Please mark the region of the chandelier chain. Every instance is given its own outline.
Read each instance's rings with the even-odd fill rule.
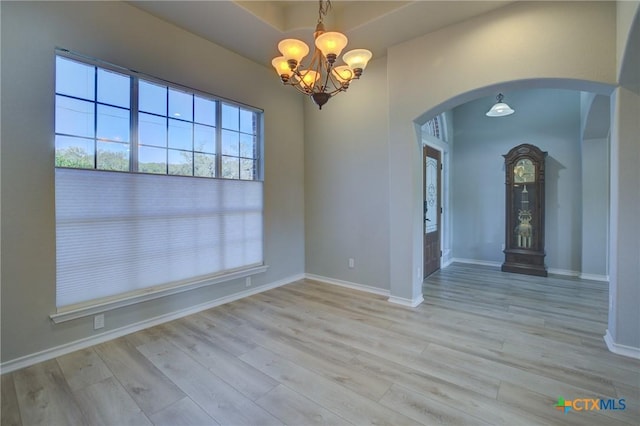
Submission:
[[[330,0],[319,0],[319,12],[318,23],[323,23],[323,17],[327,15],[328,11],[331,10],[332,5]]]

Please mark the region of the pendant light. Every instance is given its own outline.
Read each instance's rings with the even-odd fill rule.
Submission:
[[[499,117],[511,115],[515,112],[509,105],[503,102],[504,97],[500,92],[497,97],[496,96],[497,101],[486,114],[486,116],[491,117]]]

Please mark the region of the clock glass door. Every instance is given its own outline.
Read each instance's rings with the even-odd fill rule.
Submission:
[[[510,246],[514,248],[523,249],[537,249],[534,234],[540,231],[537,227],[538,218],[534,217],[534,213],[537,199],[535,180],[536,171],[535,166],[529,158],[519,160],[514,168],[513,183],[513,192],[512,199],[514,203],[512,223],[516,224]]]
[[[440,219],[441,207],[440,183],[441,175],[441,155],[439,151],[430,147],[426,146],[423,149],[423,165],[424,215],[423,219],[424,225],[424,278],[440,269],[440,235],[441,223]]]

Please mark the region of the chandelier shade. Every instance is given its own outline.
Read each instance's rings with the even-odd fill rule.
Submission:
[[[291,77],[293,73],[288,64],[287,59],[283,56],[273,58],[272,62],[272,66],[275,68],[277,73],[281,76],[286,75],[287,79]]]
[[[347,52],[343,55],[343,59],[351,69],[355,70],[357,69],[364,70],[366,67],[368,62],[371,58],[372,54],[369,50],[363,49],[355,49]]]
[[[351,68],[349,66],[345,65],[341,65],[333,68],[333,73],[336,78],[342,83],[343,83],[347,82],[353,78],[353,72]]]
[[[304,70],[300,72],[299,80],[301,85],[305,91],[313,91],[313,89],[320,76],[319,73],[313,70]]]
[[[338,55],[339,56],[343,49],[347,46],[348,40],[346,36],[338,32],[325,32],[317,37],[315,41],[315,45],[330,62],[332,57],[334,62]]]
[[[307,65],[302,62],[309,53],[309,46],[301,40],[293,39],[284,39],[278,43],[278,49],[282,55],[273,59],[272,64],[282,83],[293,87],[302,93],[309,96],[321,108],[334,95],[347,90],[352,80],[359,79],[368,62],[372,57],[372,53],[365,49],[354,49],[344,54],[342,59],[346,64],[337,64],[338,58],[348,43],[347,37],[339,32],[325,32],[323,18],[331,7],[331,0],[319,0],[319,17],[314,35],[315,41],[314,51]]]
[[[309,47],[303,42],[299,40],[295,39],[286,39],[279,42],[278,49],[287,61],[292,60],[296,61],[296,63],[300,63],[305,56],[309,53]]]

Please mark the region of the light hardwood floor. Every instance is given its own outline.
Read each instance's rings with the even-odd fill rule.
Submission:
[[[150,425],[257,425],[376,424],[599,425],[640,424],[640,362],[610,353],[604,343],[608,299],[607,284],[555,276],[544,278],[502,273],[492,268],[455,264],[431,276],[424,284],[425,303],[413,309],[391,304],[383,297],[307,280],[276,289],[42,363],[2,376],[2,425]],[[625,399],[626,410],[570,411],[566,414],[554,408],[559,396],[569,399]]]

